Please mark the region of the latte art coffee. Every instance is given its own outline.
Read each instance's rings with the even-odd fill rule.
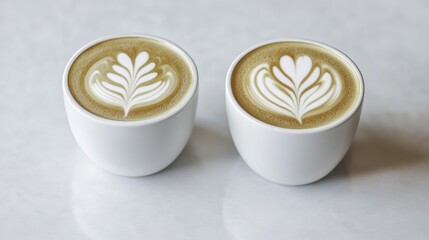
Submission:
[[[346,115],[356,104],[359,96],[361,85],[359,81],[358,74],[339,54],[329,49],[315,44],[304,42],[285,41],[266,44],[250,51],[237,62],[231,74],[231,86],[234,97],[238,103],[247,113],[260,120],[269,124],[285,128],[298,129],[313,128],[326,125]]]
[[[139,37],[121,37],[103,41],[89,47],[79,54],[71,65],[68,75],[68,83],[70,91],[76,101],[89,112],[104,118],[123,121],[132,121],[148,119],[158,116],[171,110],[183,103],[191,95],[196,85],[196,77],[192,64],[183,51],[164,41],[153,38]]]

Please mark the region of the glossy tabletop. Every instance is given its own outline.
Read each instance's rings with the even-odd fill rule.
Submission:
[[[246,1],[242,0],[196,1],[45,1],[1,0],[0,8],[0,239],[88,239],[99,240],[122,239],[244,239],[429,239],[429,51],[429,1],[406,1]],[[249,169],[238,155],[229,133],[225,110],[225,75],[234,58],[251,45],[270,39],[291,37],[313,39],[335,46],[350,56],[360,68],[365,78],[366,93],[360,126],[350,151],[334,171],[325,178],[313,184],[297,187],[280,186],[264,180]],[[71,55],[84,44],[101,36],[118,33],[147,33],[162,36],[180,45],[192,56],[198,67],[200,78],[200,93],[195,128],[187,146],[175,162],[159,174],[142,178],[126,178],[113,175],[98,168],[82,153],[71,135],[64,109],[61,88],[62,71]]]

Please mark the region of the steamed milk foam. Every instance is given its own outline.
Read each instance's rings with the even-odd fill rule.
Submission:
[[[163,41],[144,37],[123,37],[108,40],[98,43],[86,49],[76,58],[71,66],[68,77],[69,88],[76,101],[89,112],[104,118],[123,121],[131,121],[147,119],[160,115],[178,106],[191,92],[196,83],[190,62],[181,50]]]
[[[266,123],[276,126],[294,129],[314,128],[328,124],[344,116],[356,103],[359,95],[360,83],[356,72],[336,53],[330,50],[314,44],[302,42],[292,42],[277,42],[261,46],[249,52],[238,61],[231,75],[231,85],[234,97],[242,108],[252,116]]]

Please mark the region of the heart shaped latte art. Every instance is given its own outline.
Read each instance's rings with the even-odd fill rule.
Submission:
[[[295,61],[291,56],[285,55],[280,58],[279,66],[271,66],[267,63],[258,65],[251,73],[250,78],[250,91],[256,101],[263,107],[270,111],[296,119],[301,125],[304,118],[312,116],[328,110],[333,107],[341,94],[342,88],[342,83],[340,77],[333,69],[328,66],[313,66],[312,59],[308,56],[299,56]]]
[[[89,70],[86,80],[86,87],[93,97],[106,104],[121,107],[124,113],[124,118],[128,116],[129,112],[134,108],[141,106],[145,106],[157,103],[169,96],[172,92],[177,81],[174,71],[167,65],[162,65],[157,70],[155,62],[149,62],[149,53],[145,51],[138,53],[133,61],[128,54],[121,52],[116,56],[116,60],[110,56],[104,58],[95,63]]]

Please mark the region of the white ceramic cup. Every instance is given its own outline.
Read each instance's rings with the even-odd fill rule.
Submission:
[[[290,185],[300,185],[317,181],[332,171],[345,155],[350,147],[357,129],[361,111],[364,93],[364,87],[363,78],[359,70],[352,60],[338,50],[325,44],[308,40],[294,39],[281,39],[262,43],[250,48],[238,56],[229,68],[226,79],[226,106],[229,125],[233,140],[239,153],[248,166],[258,174],[268,180],[276,183]],[[234,97],[231,86],[231,74],[237,63],[241,58],[254,49],[266,44],[285,41],[304,42],[314,44],[326,48],[341,57],[344,62],[348,64],[355,73],[360,84],[360,90],[358,94],[356,103],[346,114],[335,121],[324,126],[307,129],[288,129],[271,125],[257,119],[245,111],[238,103]]]
[[[86,45],[75,53],[66,66],[63,77],[63,92],[66,111],[71,130],[77,142],[83,151],[98,165],[104,169],[119,175],[136,177],[150,175],[163,169],[173,162],[184,148],[190,136],[194,122],[198,97],[198,75],[196,67],[193,61],[185,51],[175,44],[159,37],[139,34],[131,34],[129,35],[121,35],[109,36],[98,39]],[[146,120],[132,121],[119,121],[106,119],[93,114],[83,108],[73,97],[68,86],[68,73],[73,62],[84,50],[100,42],[121,37],[141,37],[150,38],[162,41],[183,54],[184,60],[188,61],[195,79],[189,94],[177,106],[162,114]]]

